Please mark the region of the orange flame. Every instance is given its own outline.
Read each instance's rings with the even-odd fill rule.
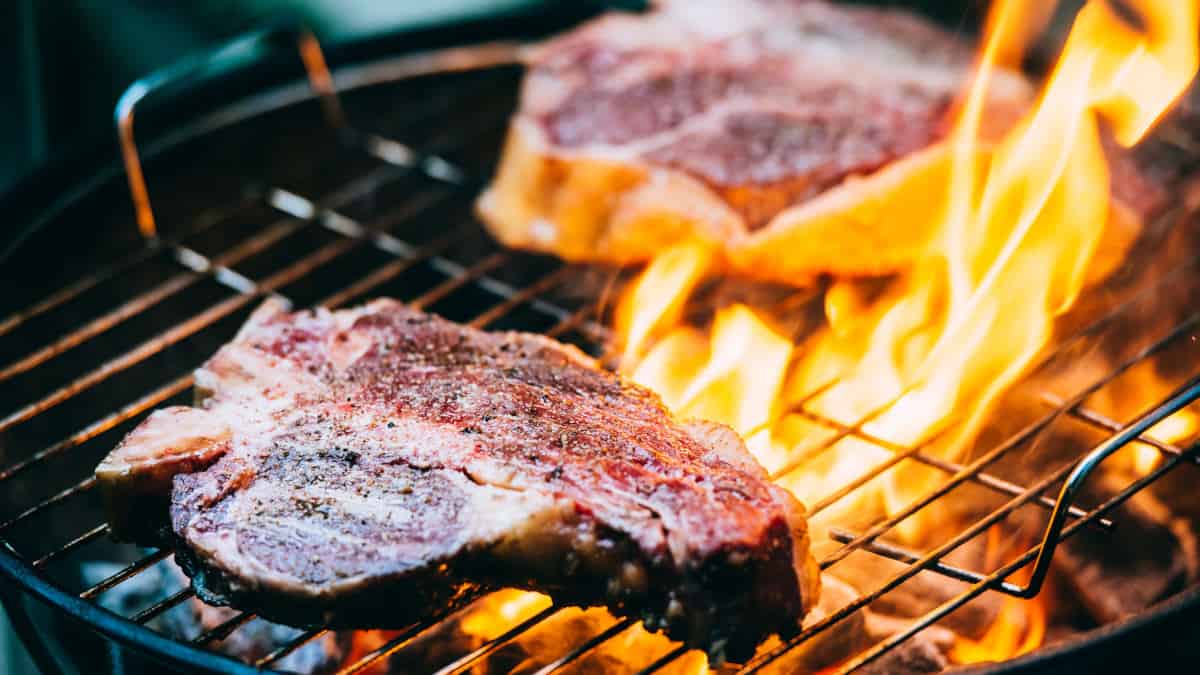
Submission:
[[[1019,69],[1030,46],[1052,20],[1058,2],[1052,1],[1040,2],[996,3],[988,17],[985,33],[994,41],[993,54],[993,63],[1002,66]],[[1001,19],[1006,23],[1003,27],[996,25]]]
[[[1014,658],[1034,650],[1041,645],[1044,639],[1047,621],[1045,604],[1040,597],[1027,600],[1005,595],[996,619],[979,639],[958,637],[949,654],[952,661],[958,664],[968,664]],[[985,557],[989,563],[989,568],[999,566],[1003,546],[1001,542],[1001,528],[993,527],[988,531],[987,546]]]
[[[1200,418],[1194,409],[1184,409],[1165,419],[1148,429],[1147,436],[1166,443],[1175,443],[1194,436],[1200,424]],[[1143,475],[1148,473],[1157,467],[1162,458],[1162,453],[1156,448],[1147,444],[1139,443],[1132,445],[1133,455],[1133,469],[1135,473]]]
[[[1131,419],[1140,412],[1140,407],[1148,400],[1160,400],[1169,394],[1173,387],[1159,375],[1156,363],[1147,361],[1132,368],[1109,387],[1099,393],[1091,403],[1107,416],[1116,420]],[[1200,430],[1200,406],[1193,405],[1185,408],[1166,418],[1147,430],[1146,436],[1155,440],[1171,444],[1179,444],[1193,438]],[[1149,443],[1134,442],[1119,452],[1110,463],[1115,468],[1125,468],[1137,476],[1144,475],[1155,469],[1162,461],[1164,453]]]
[[[475,603],[461,621],[459,627],[464,634],[485,639],[490,639],[502,633],[512,626],[551,605],[550,598],[542,594],[511,589],[493,593]]]
[[[1054,317],[1069,307],[1081,289],[1109,211],[1109,176],[1101,142],[1098,114],[1103,114],[1121,143],[1133,144],[1186,86],[1196,68],[1196,2],[1144,2],[1145,34],[1133,30],[1104,2],[1089,2],[1081,11],[1037,106],[1007,135],[985,163],[980,161],[979,133],[994,56],[1020,12],[1021,2],[1002,2],[996,7],[979,71],[952,136],[952,177],[938,235],[921,263],[905,277],[898,293],[871,308],[867,330],[831,336],[806,358],[808,367],[824,372],[831,350],[839,361],[852,363],[841,382],[816,403],[825,413],[849,423],[889,403],[891,407],[866,427],[874,434],[901,444],[919,443],[951,421],[959,422],[947,448],[958,453],[978,430],[992,402],[1017,379],[1050,338]],[[897,509],[921,488],[920,481],[905,480],[905,488],[885,491],[890,506]],[[812,390],[822,382],[810,376],[801,380],[802,389]]]
[[[954,433],[942,443],[945,454],[959,454],[976,434],[993,401],[1018,378],[1051,337],[1054,317],[1070,306],[1082,287],[1110,209],[1108,170],[1101,142],[1101,117],[1123,145],[1137,141],[1187,85],[1196,69],[1197,2],[1138,2],[1143,28],[1133,28],[1104,1],[1089,2],[1080,12],[1062,54],[1034,108],[992,149],[980,140],[988,85],[997,59],[1028,38],[1019,35],[1023,19],[1040,14],[1026,2],[1008,1],[995,5],[980,65],[950,139],[949,188],[940,209],[931,209],[939,224],[922,260],[877,301],[864,300],[853,282],[836,282],[825,299],[829,328],[795,360],[791,343],[744,306],[721,310],[707,335],[680,323],[681,308],[709,264],[709,252],[691,243],[671,249],[654,261],[624,296],[616,326],[625,343],[623,369],[637,381],[657,390],[678,413],[723,421],[742,433],[768,470],[788,466],[817,431],[812,424],[784,414],[794,402],[836,380],[836,384],[809,403],[809,409],[845,425],[873,415],[865,431],[898,444],[918,444],[954,423]],[[828,472],[867,467],[880,449],[847,439],[820,461],[819,477],[795,471],[784,482],[803,497],[820,497],[818,489],[831,487]],[[875,493],[890,513],[909,501],[925,480],[914,470],[894,471]]]
[[[1028,601],[1004,595],[999,614],[982,638],[975,640],[959,637],[950,651],[950,660],[960,664],[985,662],[1017,657],[1037,649],[1045,638],[1046,618],[1045,609],[1037,597]]]
[[[1014,658],[1034,650],[1043,643],[1046,625],[1046,613],[1040,599],[1025,600],[1005,595],[997,618],[980,639],[975,640],[959,637],[951,648],[950,657],[956,664],[968,664]]]
[[[357,663],[368,655],[381,647],[398,635],[400,631],[375,629],[355,631],[352,635],[350,647],[341,663],[348,664]],[[387,665],[386,660],[380,660],[370,665],[361,671],[367,675],[376,675],[387,672]]]
[[[1029,20],[1046,18],[1040,0],[1002,0],[994,5],[979,65],[948,141],[950,169],[946,194],[913,194],[912,199],[929,199],[935,234],[918,262],[878,298],[868,297],[854,281],[836,281],[824,299],[828,328],[800,350],[744,305],[721,309],[706,332],[686,324],[681,317],[684,304],[711,263],[709,250],[687,243],[662,253],[626,292],[618,308],[616,327],[624,346],[623,371],[657,392],[678,415],[706,417],[733,426],[767,470],[784,474],[779,481],[802,499],[818,500],[892,454],[887,449],[853,436],[810,458],[804,451],[834,432],[794,410],[803,399],[809,412],[847,426],[868,418],[863,431],[896,444],[911,445],[937,438],[937,450],[949,459],[966,452],[996,399],[1020,377],[1051,338],[1055,317],[1070,307],[1084,285],[1111,209],[1108,167],[1100,135],[1106,129],[1125,147],[1138,141],[1188,85],[1196,70],[1200,0],[1130,0],[1140,22],[1135,27],[1104,0],[1090,0],[1078,14],[1061,55],[1033,108],[995,146],[983,142],[988,85],[998,64],[1014,61],[1013,53],[1030,39]],[[831,519],[872,509],[893,514],[927,489],[930,476],[923,467],[895,468],[821,516]],[[1042,639],[1032,633],[1014,638],[1009,627],[999,626],[989,649],[1019,650]],[[901,535],[915,538],[922,531],[918,517],[902,522]]]

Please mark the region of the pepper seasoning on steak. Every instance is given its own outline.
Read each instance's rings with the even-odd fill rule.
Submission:
[[[154,536],[153,514],[128,507],[128,497],[169,499],[169,534],[199,594],[208,601],[254,610],[280,622],[355,627],[399,626],[461,600],[475,587],[516,586],[550,593],[560,602],[604,605],[717,655],[744,656],[768,633],[793,633],[819,593],[818,571],[810,554],[804,508],[788,492],[772,484],[733,431],[714,423],[674,420],[654,394],[605,371],[580,351],[534,334],[481,332],[381,299],[351,310],[289,312],[270,300],[197,374],[200,406],[160,410],[146,419],[97,469],[116,533],[145,540]],[[169,486],[161,477],[176,470]]]
[[[609,13],[528,51],[519,107],[512,120],[495,177],[476,207],[492,235],[507,246],[554,254],[570,261],[628,264],[647,261],[672,244],[699,242],[713,250],[718,272],[769,282],[805,286],[818,275],[867,276],[900,272],[921,257],[938,231],[938,212],[952,171],[949,140],[959,101],[972,75],[975,57],[971,43],[906,10],[834,4],[820,0],[657,0],[649,13]],[[1145,160],[1108,141],[1114,195],[1101,249],[1113,255],[1097,265],[1096,279],[1113,266],[1150,218],[1168,202],[1146,175],[1153,169]],[[1035,92],[1022,73],[997,66],[990,75],[979,153],[980,161],[1029,108]]]

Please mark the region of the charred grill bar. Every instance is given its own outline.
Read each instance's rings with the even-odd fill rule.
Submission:
[[[133,97],[118,109],[118,121],[140,229],[147,235],[141,248],[0,321],[0,339],[43,317],[55,314],[103,284],[135,272],[148,261],[163,256],[178,268],[171,276],[57,338],[0,365],[0,383],[37,373],[44,365],[203,283],[215,283],[232,294],[145,340],[132,342],[118,355],[44,395],[24,403],[0,419],[0,434],[30,423],[168,349],[246,311],[267,295],[288,299],[288,287],[308,280],[366,248],[380,255],[383,263],[318,293],[316,304],[335,307],[366,298],[419,266],[438,278],[418,296],[401,298],[417,307],[436,310],[450,298],[468,292],[481,299],[463,321],[477,327],[523,327],[535,316],[531,330],[598,348],[608,331],[593,318],[600,305],[593,299],[568,304],[553,296],[580,273],[577,268],[502,249],[463,262],[449,252],[465,240],[489,248],[477,224],[466,218],[423,242],[401,234],[433,209],[473,200],[482,176],[449,158],[465,149],[492,146],[505,120],[502,109],[481,113],[454,97],[482,104],[513,80],[503,66],[516,55],[516,47],[489,46],[415,57],[355,84],[478,69],[483,75],[479,93],[465,92],[451,80],[442,102],[416,101],[405,106],[403,128],[449,117],[425,142],[415,146],[403,138],[338,128],[351,149],[378,164],[317,197],[277,185],[247,190],[243,202],[167,233],[159,233],[132,132]],[[1152,423],[1200,397],[1200,379],[1193,379],[1162,400],[1148,402],[1142,417],[1123,425],[1086,406],[1087,399],[1124,373],[1172,347],[1200,327],[1200,313],[1195,313],[1067,399],[1046,395],[1048,409],[1041,418],[962,465],[925,454],[923,447],[904,447],[870,435],[863,428],[880,410],[846,426],[801,407],[796,411],[833,433],[810,457],[850,437],[891,452],[889,459],[809,505],[818,513],[900,463],[916,462],[946,475],[940,485],[899,512],[863,532],[835,531],[832,537],[843,545],[820,560],[829,569],[859,550],[906,564],[903,570],[744,666],[744,672],[757,672],[925,570],[970,584],[964,591],[841,667],[846,672],[867,664],[982,593],[994,591],[1025,597],[1038,593],[1045,566],[1027,587],[1008,580],[1016,571],[1034,564],[1043,548],[1090,526],[1105,530],[1113,525],[1106,513],[1182,463],[1196,461],[1197,445],[1179,447],[1144,434]],[[7,542],[14,528],[38,528],[57,508],[94,490],[90,471],[80,481],[5,515],[0,531],[7,545],[0,555],[4,571],[29,590],[111,636],[180,663],[228,672],[270,667],[327,631],[313,628],[247,665],[207,651],[256,618],[243,611],[186,642],[169,642],[143,625],[195,596],[187,586],[124,618],[99,609],[84,616],[76,600],[91,604],[172,555],[167,549],[153,552],[77,592],[69,604],[52,572],[109,533],[106,523],[81,523],[69,540],[47,552]],[[1103,503],[1089,508],[1073,502],[1074,490],[1086,476],[1075,462],[1053,468],[1027,486],[988,473],[995,462],[1036,441],[1052,422],[1071,417],[1108,435],[1087,467],[1130,442],[1146,443],[1164,456],[1157,468]],[[970,481],[1010,499],[927,553],[912,553],[887,542],[888,535],[902,520],[939,502],[954,489]],[[943,558],[1026,504],[1055,511],[1046,540],[996,570],[978,572],[945,563]],[[185,374],[163,383],[56,443],[31,451],[22,448],[0,472],[1,486],[188,391],[192,376]],[[185,243],[258,206],[282,216],[214,255]],[[530,616],[443,667],[441,674],[464,672],[563,610],[553,605]],[[1061,342],[1037,364],[1040,370],[1077,342],[1089,340],[1119,321],[1145,294],[1153,294],[1193,264],[1189,262]],[[300,49],[314,93],[323,99],[327,121],[341,125],[346,119],[315,41],[300,32]],[[337,672],[357,673],[400,651],[451,613],[409,626]],[[259,255],[280,255],[285,239],[317,230],[328,241],[259,277],[241,267]],[[636,624],[625,618],[551,659],[539,672],[560,672]],[[346,209],[389,188],[404,191],[403,200],[368,219],[351,216]],[[496,272],[511,264],[545,271],[516,284]],[[687,653],[677,646],[646,665],[640,672],[654,673]],[[1069,485],[1057,499],[1047,493],[1066,481]],[[452,615],[471,612],[471,604]]]

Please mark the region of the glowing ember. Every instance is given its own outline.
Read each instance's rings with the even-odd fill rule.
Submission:
[[[637,381],[654,381],[660,384],[655,388],[667,404],[680,415],[721,421],[744,433],[768,422],[776,392],[781,385],[792,349],[790,342],[780,337],[764,324],[746,307],[737,305],[718,312],[714,320],[711,339],[707,344],[697,332],[681,331],[658,343],[631,375]],[[690,361],[686,379],[678,377],[682,371],[680,357]]]
[[[380,630],[361,630],[353,633],[351,646],[343,662],[349,664],[356,663],[386,644],[400,633],[400,631]],[[385,658],[372,664],[360,672],[370,675],[379,675],[388,671],[388,665]]]
[[[1085,283],[1111,210],[1108,167],[1101,140],[1102,128],[1127,147],[1140,139],[1189,83],[1197,67],[1198,0],[1145,0],[1127,3],[1140,15],[1141,27],[1133,27],[1102,0],[1092,0],[1079,12],[1062,54],[1033,109],[994,146],[984,143],[986,93],[995,64],[1010,61],[1029,39],[1028,25],[1048,16],[1039,3],[1012,0],[994,5],[980,64],[952,131],[947,191],[930,195],[911,189],[906,198],[927,201],[935,232],[919,263],[874,298],[856,281],[836,281],[825,298],[827,330],[800,348],[743,305],[720,310],[707,333],[683,323],[681,309],[710,263],[706,250],[687,244],[663,253],[627,291],[619,307],[616,327],[625,344],[623,370],[638,382],[658,391],[678,414],[724,421],[743,435],[760,461],[803,500],[814,502],[891,456],[888,448],[849,437],[826,449],[820,444],[837,430],[810,418],[814,414],[842,425],[864,424],[866,434],[903,446],[926,443],[948,460],[966,452],[994,403],[1023,373],[1052,337],[1054,318],[1070,307]],[[853,502],[843,498],[824,518],[868,512],[894,513],[927,490],[934,473],[903,465],[882,475]],[[979,644],[964,642],[957,656],[999,658],[1036,647],[1042,637],[1033,619],[1017,622],[1003,618]],[[915,540],[928,529],[918,517],[902,522],[901,534]],[[1003,614],[1032,616],[1021,602]]]
[[[708,659],[702,652],[689,653],[686,657],[680,659],[670,672],[680,675],[705,675],[709,672]]]
[[[1186,409],[1163,420],[1148,430],[1148,435],[1152,438],[1169,443],[1176,443],[1181,440],[1192,437],[1195,433],[1200,420],[1194,411]],[[1134,452],[1133,467],[1138,474],[1146,474],[1156,468],[1162,457],[1162,453],[1151,445],[1138,443],[1132,446]]]
[[[654,260],[643,275],[639,283],[634,285],[623,299],[617,315],[617,329],[625,344],[624,361],[631,362],[637,358],[646,342],[656,328],[677,323],[688,293],[707,269],[712,258],[708,249],[700,244],[687,243],[665,251]]]
[[[504,590],[489,595],[473,604],[470,611],[462,620],[459,627],[463,633],[485,639],[490,639],[502,633],[512,626],[551,605],[551,599],[543,594],[514,590]]]
[[[1000,660],[1015,657],[1030,652],[1042,644],[1046,627],[1046,608],[1041,597],[1029,601],[1005,595],[996,619],[979,639],[959,637],[948,656],[957,664],[966,664]],[[1026,548],[1032,541],[1004,544],[1002,529],[994,526],[988,531],[985,555],[988,570],[998,567]]]
[[[907,446],[925,441],[951,421],[957,422],[951,437],[941,444],[945,453],[958,454],[979,428],[991,403],[1017,379],[1051,337],[1053,317],[1069,307],[1081,288],[1109,212],[1109,180],[1097,116],[1101,112],[1122,144],[1134,143],[1188,83],[1196,67],[1195,30],[1179,31],[1178,25],[1195,26],[1195,3],[1144,3],[1147,36],[1134,32],[1103,2],[1090,2],[1081,12],[1036,108],[996,147],[986,167],[979,162],[978,136],[992,60],[1021,10],[1020,2],[1003,2],[996,7],[979,71],[954,132],[951,186],[939,233],[923,261],[897,284],[896,291],[867,310],[869,318],[859,330],[834,330],[805,357],[798,391],[815,390],[829,378],[829,361],[851,364],[832,373],[842,380],[812,406],[843,423],[851,423],[887,405],[887,410],[864,427],[873,434]],[[901,470],[883,495],[891,512],[927,488],[921,475]],[[907,532],[911,537],[919,525],[909,520]]]
[[[955,663],[966,664],[993,661],[1016,657],[1034,650],[1042,644],[1045,632],[1046,615],[1039,599],[1024,600],[1010,596],[1005,596],[997,619],[978,641],[959,637],[951,650],[950,657]]]
[[[1155,363],[1147,362],[1133,368],[1115,382],[1113,387],[1098,396],[1095,405],[1113,419],[1130,419],[1138,414],[1141,401],[1161,399],[1169,394],[1172,388],[1158,373]],[[1147,436],[1161,442],[1179,445],[1193,438],[1200,429],[1200,407],[1194,405],[1183,409],[1148,429]],[[1162,460],[1162,452],[1151,444],[1138,442],[1123,449],[1110,463],[1113,467],[1127,469],[1137,476],[1145,475],[1158,466]]]
[[[721,311],[707,336],[679,323],[680,309],[708,263],[706,251],[690,244],[670,250],[652,264],[622,299],[616,328],[626,341],[624,369],[636,380],[659,391],[679,413],[721,420],[744,434],[768,469],[792,468],[815,433],[814,424],[785,413],[801,399],[836,382],[806,407],[847,426],[871,417],[864,428],[869,434],[906,446],[926,441],[954,422],[953,433],[940,443],[944,453],[957,455],[978,430],[991,403],[1016,380],[1050,338],[1054,316],[1068,308],[1081,289],[1109,212],[1109,177],[1101,143],[1099,118],[1103,116],[1120,142],[1128,145],[1140,138],[1188,83],[1196,68],[1195,3],[1139,3],[1147,31],[1134,30],[1104,2],[1091,2],[1082,10],[1037,106],[994,148],[984,148],[979,140],[989,77],[998,54],[1025,39],[1013,35],[1018,19],[1032,15],[1027,4],[1009,1],[995,6],[980,67],[953,132],[950,189],[945,203],[930,212],[940,218],[938,230],[921,262],[878,300],[864,300],[853,282],[837,282],[825,298],[829,329],[807,348],[784,382],[791,346],[744,306]],[[808,470],[790,473],[783,481],[806,498],[821,496],[810,488],[836,486],[827,473],[845,466],[835,458],[852,453],[855,466],[867,467],[881,449],[847,439],[834,448],[815,485]],[[924,487],[923,475],[896,470],[878,492],[891,512]],[[643,346],[655,333],[660,339],[643,357]]]

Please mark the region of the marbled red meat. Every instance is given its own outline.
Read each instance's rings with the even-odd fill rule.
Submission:
[[[601,369],[579,351],[535,334],[482,332],[418,312],[392,300],[377,300],[357,309],[288,313],[272,302],[260,309],[237,336],[196,373],[201,406],[160,410],[136,428],[96,471],[112,505],[161,485],[164,462],[147,458],[174,458],[169,531],[201,597],[256,611],[286,623],[365,627],[397,626],[454,602],[475,586],[513,585],[550,592],[560,601],[608,605],[615,613],[635,615],[691,644],[743,654],[771,631],[793,632],[817,594],[818,576],[810,554],[803,507],[787,492],[771,483],[732,431],[712,423],[675,421],[652,393]],[[128,519],[152,520],[143,509],[114,508],[113,531],[137,536],[148,529]],[[138,481],[142,466],[151,468],[155,481]]]
[[[712,250],[720,273],[801,286],[821,274],[848,276],[890,274],[921,258],[936,232],[950,172],[948,134],[973,67],[974,49],[970,42],[908,12],[810,0],[658,0],[648,14],[609,14],[531,50],[520,99],[494,180],[477,205],[487,229],[506,245],[556,254],[569,260],[622,264],[647,261],[672,244],[700,242]],[[1114,198],[1101,248],[1115,260],[1167,200],[1146,159],[1108,143]],[[1035,89],[1016,71],[996,67],[989,79],[979,154],[984,161],[993,144],[1029,109]]]
[[[912,261],[930,235],[929,207],[945,169],[945,141],[957,100],[971,72],[973,49],[968,42],[902,10],[835,5],[818,0],[661,0],[647,15],[609,14],[531,51],[521,97],[494,183],[479,201],[479,212],[493,234],[508,245],[554,253],[568,259],[623,263],[647,260],[668,245],[688,239],[709,243],[727,267],[745,276],[800,285],[819,273],[874,274],[891,272]],[[988,134],[994,136],[1021,116],[1033,92],[1020,73],[998,69],[988,99]],[[907,208],[915,217],[897,217]]]

